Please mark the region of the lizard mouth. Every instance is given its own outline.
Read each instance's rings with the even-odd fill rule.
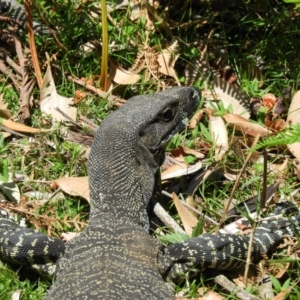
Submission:
[[[184,118],[176,127],[164,137],[161,143],[162,146],[163,144],[163,146],[168,143],[173,136],[178,132],[179,132],[188,124],[189,120],[188,118]]]

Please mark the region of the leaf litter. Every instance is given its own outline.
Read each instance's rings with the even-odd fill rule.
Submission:
[[[227,71],[218,58],[217,68],[213,68],[208,60],[209,49],[208,44],[213,42],[213,30],[207,36],[207,45],[198,43],[202,51],[198,58],[184,65],[181,60],[184,43],[174,38],[164,45],[154,45],[149,37],[158,29],[172,37],[171,29],[177,23],[162,17],[158,10],[160,6],[159,2],[152,6],[147,1],[137,2],[130,14],[131,19],[136,20],[146,17],[146,38],[138,46],[133,63],[125,68],[120,64],[110,64],[110,78],[114,89],[118,84],[126,88],[131,84],[139,84],[142,79],[160,89],[174,85],[180,85],[184,74],[186,84],[190,85],[202,80],[207,88],[203,90],[205,105],[211,109],[209,113],[204,109],[196,114],[190,126],[190,134],[195,136],[194,145],[182,146],[187,141],[180,141],[178,148],[180,154],[176,156],[171,150],[174,159],[161,175],[163,182],[163,189],[173,189],[187,192],[187,198],[192,196],[192,206],[202,212],[210,212],[215,219],[219,218],[216,207],[212,208],[205,204],[205,194],[196,195],[204,186],[217,182],[224,186],[228,181],[238,179],[232,176],[241,170],[240,166],[232,169],[222,165],[228,163],[232,149],[240,148],[234,154],[242,161],[256,135],[264,137],[274,136],[290,126],[299,123],[299,91],[295,94],[291,104],[287,106],[273,94],[269,93],[251,100],[257,104],[255,109],[246,93],[242,91],[238,84],[240,77]],[[28,53],[34,54],[32,48],[30,50],[8,31],[1,30],[1,37],[17,54],[15,61],[8,55],[0,57],[0,72],[13,83],[14,88],[19,92],[19,118],[8,109],[5,103],[6,97],[1,95],[0,114],[3,119],[2,125],[14,131],[28,134],[50,131],[42,128],[45,123],[41,122],[37,129],[21,123],[31,119],[31,109],[34,105],[33,96],[36,84],[30,63],[42,65],[35,55],[31,62]],[[84,91],[76,92],[73,97],[66,97],[59,94],[55,84],[56,74],[52,75],[49,57],[40,94],[40,110],[51,116],[50,125],[58,121],[72,120],[76,122],[78,113],[75,106],[87,101],[89,94],[95,94],[119,106],[125,102],[123,98],[114,94],[116,90],[112,89],[110,93],[106,93],[97,87],[96,81],[81,80],[73,75],[68,77],[68,80],[80,85]],[[74,226],[78,231],[82,230],[86,223],[78,213],[74,218],[66,214],[61,220],[56,216],[54,208],[41,205],[45,211],[40,214],[35,213],[39,205],[27,203],[25,198],[18,206],[0,203],[0,206],[26,217],[34,227],[46,229],[49,234],[56,234],[58,228]],[[300,141],[287,145],[284,153],[281,147],[275,144],[267,157],[273,163],[268,163],[269,176],[282,182],[288,177],[288,166],[293,162],[299,177],[299,166]],[[68,195],[84,197],[89,202],[87,177],[69,177],[51,178]],[[179,224],[182,224],[188,234],[192,233],[199,220],[173,193],[174,202],[180,219]],[[251,174],[261,176],[258,170],[262,155],[260,149],[246,170]],[[246,68],[253,78],[257,78],[261,87],[264,81],[261,69],[248,63]],[[256,121],[261,109],[267,111],[264,121]],[[193,24],[200,27],[208,22],[196,20]],[[212,229],[212,224],[205,220],[205,228]],[[207,131],[202,133],[199,123],[206,126]],[[56,108],[60,108],[68,118],[57,112]],[[285,290],[277,295],[280,299],[285,296]],[[227,201],[226,197],[220,203],[225,206]],[[193,160],[186,161],[188,156],[192,156]],[[188,24],[178,24],[178,26],[192,26]],[[120,7],[128,5],[125,0]],[[45,60],[41,54],[38,59]],[[282,162],[275,161],[273,152],[276,158]],[[288,111],[286,118],[283,111]],[[282,274],[287,271],[282,267]],[[260,279],[253,279],[254,284]],[[31,34],[30,43],[34,41]],[[53,62],[52,68],[58,66]],[[272,267],[269,272],[273,272]]]

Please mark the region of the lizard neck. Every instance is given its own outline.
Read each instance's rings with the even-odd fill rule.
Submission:
[[[138,138],[131,139],[130,136],[120,136],[116,131],[109,133],[109,140],[105,139],[106,133],[100,130],[95,139],[89,158],[89,173],[91,202],[90,225],[95,225],[105,218],[121,219],[127,221],[137,224],[149,231],[149,223],[147,211],[147,207],[153,192],[155,179],[155,175],[161,163],[156,161],[157,157],[152,154],[148,149],[138,142]],[[116,150],[116,141],[111,142],[115,138],[120,141]]]

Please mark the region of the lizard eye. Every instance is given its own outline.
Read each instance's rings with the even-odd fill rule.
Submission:
[[[173,118],[173,110],[170,108],[166,108],[162,113],[162,119],[164,122],[168,122],[172,120]]]

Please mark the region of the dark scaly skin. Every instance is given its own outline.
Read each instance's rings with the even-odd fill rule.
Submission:
[[[163,247],[160,242],[148,235],[149,222],[146,209],[153,190],[155,174],[164,157],[163,142],[175,132],[181,129],[183,119],[190,116],[196,108],[200,95],[195,88],[176,88],[151,96],[138,96],[130,99],[126,105],[105,120],[95,138],[89,162],[90,188],[92,201],[90,221],[88,226],[81,235],[66,244],[66,249],[62,248],[54,253],[48,249],[51,243],[60,246],[62,242],[46,236],[33,230],[21,228],[0,217],[0,252],[6,259],[21,263],[47,262],[50,254],[54,263],[59,259],[57,278],[46,299],[174,299],[172,288],[164,281],[178,281],[184,273],[196,274],[207,268],[212,268],[225,270],[242,268],[245,263],[250,236],[224,235],[205,234],[187,241]],[[294,225],[299,230],[300,216],[296,207],[289,203],[276,205],[274,215],[293,212],[296,216],[262,223],[256,230],[252,252],[254,260],[267,252],[287,234],[295,234]],[[168,107],[172,107],[173,114],[169,122],[163,119],[169,116]],[[28,255],[24,249],[31,249],[33,254]]]
[[[105,119],[97,133],[92,147],[89,159],[89,171],[91,206],[90,220],[88,226],[79,236],[68,243],[66,254],[59,264],[59,269],[55,282],[45,299],[174,299],[174,294],[171,288],[166,284],[158,270],[158,257],[162,247],[161,243],[148,235],[149,223],[147,212],[147,206],[154,190],[155,175],[164,159],[164,152],[163,145],[174,133],[184,128],[184,120],[191,117],[198,105],[200,98],[200,93],[197,89],[189,87],[178,87],[153,95],[138,96],[129,99],[125,105]]]

